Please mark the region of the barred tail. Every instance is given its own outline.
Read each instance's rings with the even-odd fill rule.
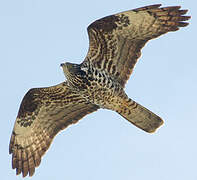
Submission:
[[[129,99],[123,103],[119,110],[117,110],[118,113],[130,122],[139,128],[149,133],[151,133],[155,132],[157,128],[158,128],[163,124],[163,120],[158,116],[144,107],[134,101],[130,99]]]

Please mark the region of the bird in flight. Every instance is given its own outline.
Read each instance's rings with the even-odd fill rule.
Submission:
[[[9,153],[12,154],[12,168],[16,170],[17,175],[22,173],[24,178],[26,175],[32,176],[39,165],[42,157],[49,147],[56,134],[71,124],[76,123],[86,115],[95,111],[101,108],[113,110],[118,113],[127,120],[139,128],[149,133],[152,133],[163,124],[163,120],[158,116],[152,112],[128,97],[124,90],[125,85],[130,76],[137,61],[141,54],[141,50],[148,41],[161,35],[171,31],[177,31],[180,27],[184,27],[188,25],[187,21],[191,16],[184,16],[188,10],[181,10],[179,6],[164,7],[160,8],[161,4],[156,4],[135,9],[119,13],[99,19],[88,26],[89,44],[89,49],[86,57],[81,64],[65,63],[61,64],[67,80],[57,85],[43,88],[34,88],[29,90],[24,97],[21,103],[10,140]]]

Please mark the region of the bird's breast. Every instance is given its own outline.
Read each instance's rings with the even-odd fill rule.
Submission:
[[[82,96],[86,98],[86,100],[101,107],[102,108],[111,108],[112,101],[115,101],[116,97],[117,97],[123,92],[124,92],[123,88],[121,87],[119,83],[108,77],[104,74],[104,75],[100,73],[100,75],[98,72],[97,76],[93,75],[88,77],[87,80],[85,87],[81,92]]]

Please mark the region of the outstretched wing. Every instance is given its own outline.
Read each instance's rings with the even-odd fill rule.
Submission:
[[[175,31],[179,29],[179,27],[183,27],[188,25],[188,23],[184,22],[190,18],[190,16],[183,16],[188,10],[180,10],[180,6],[174,6],[170,7],[158,8],[162,5],[157,4],[119,13],[111,16],[105,17],[94,22],[88,27],[89,41],[89,50],[86,58],[83,64],[88,61],[95,67],[99,69],[103,69],[113,77],[118,80],[120,84],[124,87],[124,86],[130,75],[138,58],[140,57],[141,53],[141,49],[145,44],[149,40],[157,37],[161,35],[170,31]]]
[[[96,111],[99,107],[96,105],[91,104],[87,102],[78,94],[71,91],[68,87],[67,82],[60,84],[56,86],[45,88],[37,88],[29,90],[23,99],[16,120],[10,142],[9,153],[12,153],[12,166],[14,170],[16,167],[16,174],[20,174],[22,172],[24,177],[29,173],[30,176],[34,175],[35,167],[39,166],[42,157],[49,147],[55,135],[61,130],[65,128],[69,125],[76,122],[87,114]]]

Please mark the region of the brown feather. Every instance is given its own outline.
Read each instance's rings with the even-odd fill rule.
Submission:
[[[10,141],[9,152],[12,153],[12,165],[13,169],[16,169],[16,175],[22,173],[24,178],[26,175],[32,176],[35,171],[35,167],[40,166],[41,158],[45,153],[48,149],[55,135],[61,130],[65,128],[69,125],[76,122],[84,116],[89,113],[96,111],[99,107],[95,105],[88,103],[78,94],[69,90],[68,86],[63,83],[56,86],[51,87],[47,88],[38,88],[30,90],[25,96],[22,102],[21,106],[22,110],[20,108],[19,112]],[[48,102],[46,106],[46,102]]]
[[[12,168],[16,170],[16,174],[22,173],[23,177],[33,175],[36,167],[40,165],[42,156],[46,153],[56,134],[70,125],[77,122],[86,115],[95,111],[101,107],[114,110],[138,127],[148,132],[154,132],[163,122],[159,117],[142,106],[136,103],[127,97],[123,89],[132,72],[137,61],[141,54],[141,50],[148,41],[161,35],[171,31],[177,31],[180,27],[184,27],[188,25],[187,21],[191,16],[184,16],[188,10],[180,10],[181,6],[173,6],[160,8],[161,4],[154,4],[156,5],[147,6],[105,17],[96,21],[89,25],[88,29],[89,41],[89,50],[86,58],[80,66],[80,68],[88,64],[95,70],[95,79],[91,77],[95,82],[90,83],[87,79],[83,78],[87,84],[82,81],[78,76],[72,81],[62,83],[58,85],[46,88],[35,88],[28,91],[22,100],[11,137],[9,148],[9,153],[12,154]],[[101,83],[102,78],[97,79],[98,71],[101,72],[100,76],[104,75],[103,82],[110,81],[107,83],[103,83],[102,85],[106,85],[103,91],[103,97],[97,97],[101,95],[95,90],[89,90],[93,87],[97,87],[97,80],[102,88]],[[87,99],[86,95],[71,87],[70,83],[74,83],[78,87],[79,83],[73,82],[78,79],[82,86],[80,87],[87,87],[88,91],[91,95]],[[98,87],[97,91],[101,92]],[[118,105],[121,101],[123,104]],[[98,93],[96,97],[94,93]]]
[[[89,25],[88,29],[89,39],[89,50],[86,58],[84,62],[88,61],[94,66],[99,69],[103,69],[109,74],[113,77],[118,80],[120,84],[124,87],[126,82],[133,70],[135,64],[140,56],[141,49],[147,41],[157,37],[168,32],[173,31],[177,31],[180,27],[184,27],[188,25],[188,23],[182,21],[187,21],[191,16],[182,16],[187,13],[187,10],[180,10],[181,6],[173,6],[160,8],[161,4],[157,4],[155,5],[147,6],[105,17],[96,21]]]

